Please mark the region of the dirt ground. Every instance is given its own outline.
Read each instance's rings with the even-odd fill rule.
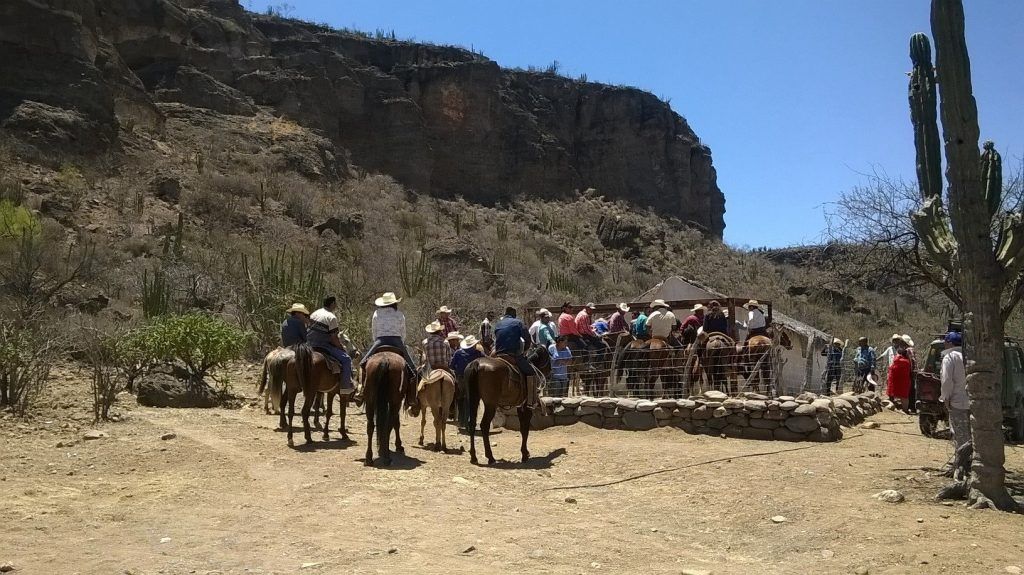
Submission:
[[[419,425],[404,419],[402,431],[407,451],[388,469],[364,468],[365,418],[353,414],[347,424],[356,443],[317,443],[314,449],[289,449],[273,418],[252,405],[239,410],[150,409],[125,401],[114,407],[123,420],[99,426],[109,437],[85,442],[82,434],[92,428],[86,380],[78,373],[62,371],[38,414],[30,420],[0,418],[0,564],[11,561],[19,574],[522,573],[1019,573],[1024,566],[1024,516],[939,504],[931,499],[943,481],[920,468],[938,468],[950,454],[949,442],[922,438],[912,418],[888,412],[872,418],[881,428],[846,430],[846,439],[836,444],[790,444],[695,436],[670,428],[641,432],[597,430],[580,424],[532,433],[530,446],[534,459],[526,466],[518,464],[519,433],[506,431],[492,437],[499,462],[494,468],[470,466],[466,438],[449,429],[449,454],[436,453],[416,446]],[[1024,473],[1024,448],[1009,447],[1007,469]],[[903,504],[882,503],[871,495],[892,488],[907,496]],[[236,377],[236,390],[251,394],[251,368]],[[1024,479],[1011,475],[1018,490]]]

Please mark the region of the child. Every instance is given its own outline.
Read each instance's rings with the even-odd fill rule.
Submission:
[[[555,343],[549,346],[548,350],[551,357],[551,387],[548,394],[553,397],[565,397],[568,393],[568,365],[572,358],[572,351],[568,348],[566,337],[560,335],[555,339]]]

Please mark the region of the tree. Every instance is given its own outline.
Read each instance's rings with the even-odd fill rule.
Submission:
[[[979,149],[980,130],[971,79],[970,63],[965,38],[962,0],[932,0],[931,21],[939,83],[931,63],[931,47],[925,34],[915,34],[911,39],[912,72],[909,93],[917,161],[918,184],[921,194],[921,208],[911,216],[913,227],[927,255],[927,265],[937,284],[956,298],[967,319],[967,349],[975,364],[968,376],[974,455],[971,474],[967,482],[969,500],[976,507],[994,506],[1007,511],[1018,507],[1005,488],[1004,450],[1000,391],[1003,373],[1004,322],[1024,294],[1024,221],[1019,210],[1000,223],[998,216],[1002,202],[1002,161],[991,142],[985,142],[983,154]],[[945,209],[943,202],[936,103],[938,93],[950,210]]]

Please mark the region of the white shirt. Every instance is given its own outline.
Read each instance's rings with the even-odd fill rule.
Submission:
[[[670,336],[676,322],[676,318],[672,311],[659,308],[648,317],[646,325],[648,334],[652,337],[664,339]]]
[[[940,401],[946,402],[948,407],[965,410],[970,408],[970,404],[966,384],[966,376],[962,348],[958,346],[946,349],[942,353],[942,359],[940,379],[941,383],[941,390]]]
[[[406,319],[403,313],[396,308],[378,308],[373,314],[371,321],[371,328],[372,336],[375,340],[380,337],[399,337],[404,339],[406,336]]]
[[[746,327],[749,330],[764,328],[766,325],[765,314],[759,309],[755,308],[748,311],[748,319]]]
[[[537,320],[530,326],[528,330],[532,340],[535,343],[537,343],[539,330],[543,323],[539,320]]]

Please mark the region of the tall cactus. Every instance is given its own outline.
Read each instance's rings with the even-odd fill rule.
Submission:
[[[984,185],[984,193],[990,216],[995,216],[1000,210],[1002,199],[1002,168],[1001,155],[996,151],[993,141],[985,141],[983,145],[983,151],[981,155],[981,168]]]
[[[943,188],[941,162],[941,144],[937,121],[937,100],[936,81],[932,58],[932,52],[929,38],[924,33],[916,33],[910,39],[910,55],[913,65],[909,85],[909,97],[916,152],[917,177],[922,199],[941,198]]]

